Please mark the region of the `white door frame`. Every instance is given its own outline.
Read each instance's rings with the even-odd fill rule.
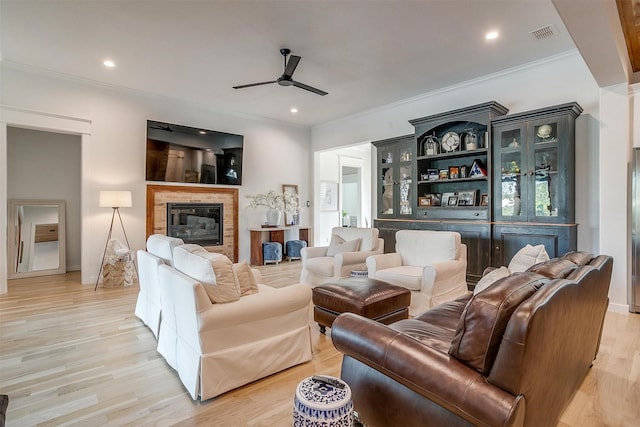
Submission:
[[[84,165],[88,157],[91,137],[91,120],[87,119],[42,112],[4,105],[0,105],[0,172],[0,194],[0,230],[7,230],[7,135],[7,127],[15,127],[81,136],[81,178],[81,267],[82,283],[89,283],[88,265],[83,248],[90,247],[87,240],[89,235],[84,219],[87,213],[87,201],[91,199],[86,195],[87,189]],[[0,256],[0,294],[7,293],[7,281],[8,273],[6,256]],[[7,249],[7,232],[0,232],[0,247]]]

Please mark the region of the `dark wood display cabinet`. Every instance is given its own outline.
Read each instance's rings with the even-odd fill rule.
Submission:
[[[414,211],[413,207],[414,183],[414,172],[415,159],[413,147],[414,135],[407,135],[399,137],[373,142],[373,144],[377,149],[377,163],[378,179],[377,192],[378,208],[377,213],[380,218],[411,218]]]
[[[477,282],[486,266],[507,265],[515,253],[526,244],[544,244],[551,258],[576,249],[577,241],[574,207],[575,120],[583,110],[577,103],[571,103],[510,115],[505,107],[493,101],[409,121],[415,127],[415,134],[375,142],[378,162],[378,218],[373,221],[385,243],[385,252],[393,252],[395,248],[395,232],[401,229],[458,231],[468,250],[467,280],[471,283]]]
[[[415,127],[416,161],[416,210],[418,219],[468,220],[483,221],[490,221],[491,160],[489,143],[491,119],[505,114],[509,110],[495,101],[409,121]]]
[[[583,110],[577,103],[568,103],[551,107],[510,115],[495,119],[492,123],[493,177],[493,213],[494,265],[504,265],[518,249],[527,244],[544,244],[551,258],[577,248],[577,225],[575,221],[575,172],[575,120]]]

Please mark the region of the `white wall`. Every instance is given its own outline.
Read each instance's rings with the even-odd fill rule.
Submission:
[[[588,68],[576,51],[468,82],[458,86],[447,88],[314,127],[311,134],[313,152],[321,151],[356,141],[385,139],[414,132],[408,120],[493,100],[503,104],[513,113],[574,101],[578,102],[585,111],[576,121],[576,221],[578,225],[578,250],[614,255],[614,279],[611,284],[610,297],[612,304],[623,306],[627,304],[626,296],[629,279],[627,264],[628,253],[624,251],[630,234],[625,216],[627,195],[626,176],[630,143],[630,112],[624,105],[629,103],[628,95],[605,90],[601,93]],[[636,125],[639,120],[635,112]],[[607,118],[601,121],[601,114]]]
[[[310,200],[310,136],[308,128],[289,125],[228,112],[215,111],[205,106],[153,95],[89,84],[72,79],[14,68],[1,64],[0,98],[5,105],[57,115],[83,118],[90,122],[91,139],[82,153],[83,183],[82,217],[83,221],[82,283],[94,283],[97,274],[112,210],[98,207],[98,191],[103,190],[132,190],[134,207],[120,210],[133,249],[143,248],[145,243],[146,208],[145,156],[146,121],[150,119],[244,135],[245,146],[243,170],[243,184],[239,189],[239,258],[247,261],[250,257],[250,238],[248,228],[264,222],[263,212],[247,209],[248,203],[244,196],[273,189],[281,191],[282,184],[297,184],[301,200]],[[310,224],[310,211],[302,211],[301,224]],[[7,161],[3,140],[0,146],[0,165]],[[6,177],[1,177],[0,182],[4,188]]]
[[[81,137],[72,135],[9,127],[7,131],[7,195],[9,199],[51,199],[64,200],[66,217],[65,238],[67,271],[80,271],[81,255],[81,217],[80,213],[81,193]]]

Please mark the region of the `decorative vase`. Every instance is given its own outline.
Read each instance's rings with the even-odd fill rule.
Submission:
[[[278,226],[280,222],[282,213],[280,210],[273,208],[269,208],[266,213],[266,221],[267,225],[276,226]]]

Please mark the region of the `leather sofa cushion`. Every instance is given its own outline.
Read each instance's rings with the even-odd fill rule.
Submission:
[[[570,261],[576,264],[581,265],[588,265],[595,257],[595,255],[587,252],[581,251],[577,251],[573,252],[569,252],[565,254],[562,258]]]
[[[471,298],[467,304],[460,318],[454,338],[449,349],[449,354],[464,362],[481,373],[488,374],[497,353],[499,345],[509,320],[514,310],[549,280],[543,276],[532,272],[515,273],[507,277],[500,279],[491,286]]]
[[[445,327],[413,319],[407,319],[398,321],[391,324],[390,328],[410,337],[420,342],[424,345],[436,350],[446,355],[456,330]]]
[[[579,267],[576,264],[566,259],[556,258],[551,260],[537,264],[529,268],[527,271],[536,273],[552,279],[561,279],[565,278],[574,270]]]
[[[470,292],[451,301],[446,302],[428,310],[413,318],[417,320],[450,329],[454,332],[456,331],[460,318],[466,306],[472,295]]]

